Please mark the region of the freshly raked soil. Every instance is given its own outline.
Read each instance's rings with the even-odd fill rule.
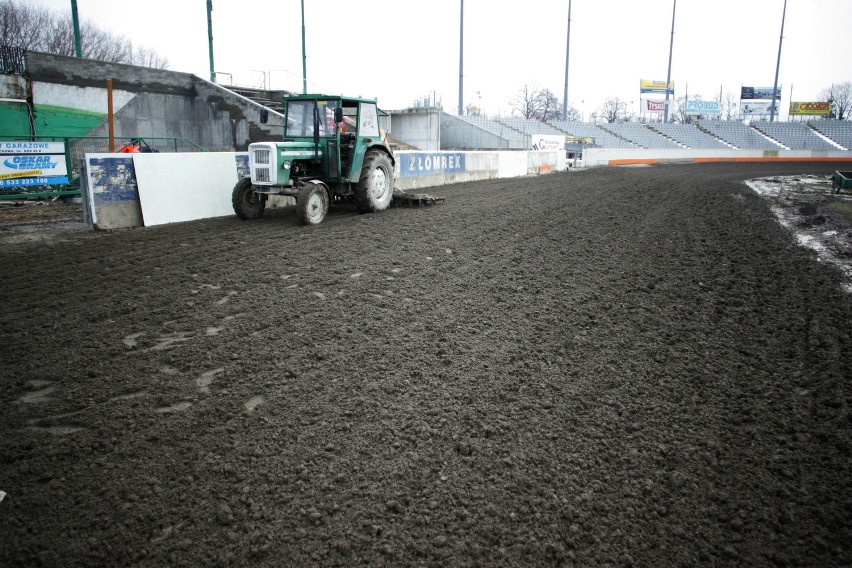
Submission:
[[[852,303],[839,270],[803,247],[775,220],[768,203],[742,182],[756,177],[832,173],[838,164],[711,164],[600,169],[445,186],[431,192],[447,198],[441,205],[358,215],[352,205],[338,206],[320,226],[298,227],[293,209],[271,211],[252,223],[232,217],[117,232],[63,231],[44,238],[7,238],[0,249],[0,402],[0,566],[682,566],[849,566],[852,562],[852,425]]]

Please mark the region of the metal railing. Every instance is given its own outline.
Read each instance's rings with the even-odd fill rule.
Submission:
[[[0,132],[0,140],[7,141],[63,142],[65,147],[65,157],[69,180],[68,184],[58,185],[17,187],[0,187],[0,200],[71,196],[80,196],[80,168],[86,153],[109,153],[109,137],[62,137],[40,136],[35,137],[15,136],[5,136]],[[194,152],[206,152],[207,150],[193,141],[185,138],[167,137],[153,137],[147,138],[136,137],[132,138],[115,138],[115,152],[123,143],[134,141],[156,152],[165,153]]]
[[[26,76],[27,72],[25,55],[26,49],[4,45],[0,45],[0,74],[6,74]]]

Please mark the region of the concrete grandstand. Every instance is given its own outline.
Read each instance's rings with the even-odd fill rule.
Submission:
[[[426,110],[440,119],[440,129],[430,127],[434,143],[425,145],[414,144],[417,148],[429,150],[531,150],[534,136],[566,136],[566,142],[580,143],[587,148],[644,149],[651,150],[727,150],[768,151],[795,150],[825,152],[848,151],[852,148],[852,123],[846,121],[820,120],[809,123],[759,121],[748,124],[742,121],[702,120],[690,124],[621,122],[598,124],[577,121],[555,120],[545,122],[515,117],[458,116],[435,108]],[[409,144],[411,111],[390,111],[392,136]]]
[[[813,130],[803,123],[787,123],[762,121],[752,123],[753,127],[779,143],[790,149],[822,150],[829,151],[841,149],[840,145],[829,141],[828,137]]]

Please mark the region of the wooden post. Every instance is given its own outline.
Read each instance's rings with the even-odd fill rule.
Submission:
[[[114,125],[113,100],[113,92],[112,79],[108,79],[107,82],[108,108],[108,148],[110,153],[115,152]]]

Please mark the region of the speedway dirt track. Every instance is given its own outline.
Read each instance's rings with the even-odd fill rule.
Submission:
[[[339,207],[318,227],[299,227],[292,210],[269,211],[260,221],[243,222],[234,217],[107,233],[77,232],[0,248],[0,278],[5,292],[0,317],[0,491],[0,565],[9,566],[334,566],[751,565],[840,566],[852,564],[852,426],[852,303],[836,268],[818,261],[775,221],[766,203],[740,181],[760,176],[833,172],[832,164],[723,164],[604,169],[449,186],[432,191],[448,201],[431,207],[357,215],[353,206]]]

